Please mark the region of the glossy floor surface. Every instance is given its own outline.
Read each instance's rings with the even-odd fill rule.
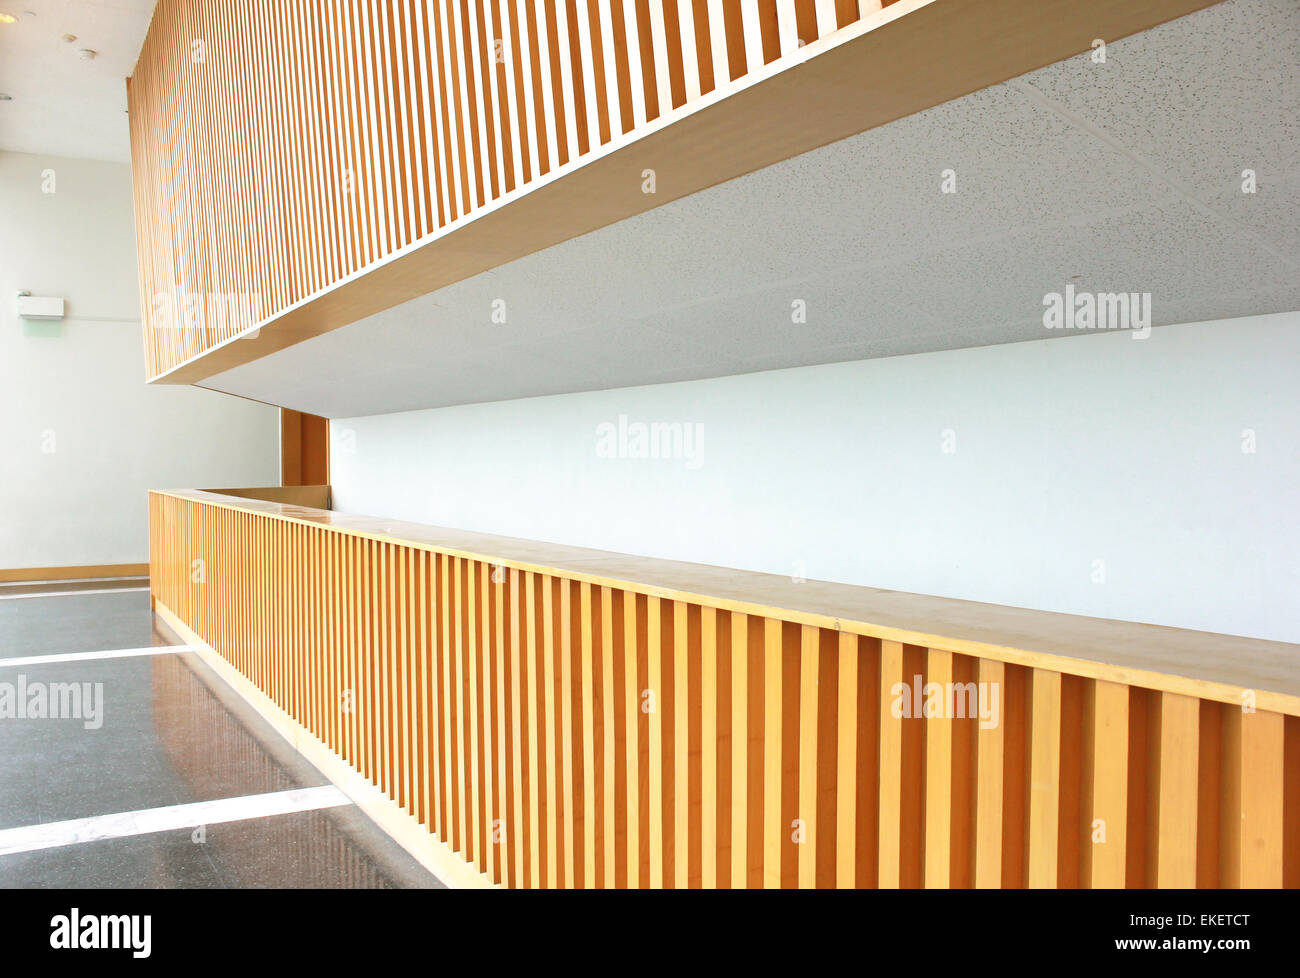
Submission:
[[[149,651],[183,645],[150,611],[148,592],[121,585],[87,593],[95,584],[56,587],[0,586],[0,888],[266,887],[369,888],[438,887],[440,883],[341,796],[191,651]],[[121,649],[128,653],[117,658],[95,655]],[[182,827],[156,830],[158,821]]]

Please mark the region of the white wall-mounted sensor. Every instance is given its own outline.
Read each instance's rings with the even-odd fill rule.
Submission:
[[[19,293],[16,299],[16,312],[19,318],[30,320],[62,320],[65,314],[64,309],[64,299],[52,297],[40,297],[32,296],[28,293]]]

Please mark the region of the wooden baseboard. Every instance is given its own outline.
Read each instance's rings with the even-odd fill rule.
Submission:
[[[219,654],[160,601],[153,600],[155,612],[210,667],[303,756],[343,792],[389,836],[449,888],[498,888],[443,842],[432,835],[417,821],[285,711]]]
[[[138,577],[149,577],[149,567],[147,563],[134,564],[100,565],[14,569],[0,569],[0,583],[14,583]]]

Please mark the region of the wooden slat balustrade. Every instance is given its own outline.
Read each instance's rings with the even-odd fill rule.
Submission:
[[[464,868],[460,883],[533,887],[1291,887],[1300,886],[1300,646],[652,560],[194,491],[150,493],[153,600],[166,619],[200,639],[282,713],[300,745],[310,742],[360,773],[445,854]],[[997,709],[980,715],[899,715],[900,693],[929,683],[997,696]]]
[[[648,3],[644,0],[297,0],[160,1],[129,87],[149,377],[160,374],[531,183],[715,93],[896,0],[763,0]],[[226,298],[226,307],[209,316],[208,296]]]
[[[667,202],[1090,49],[1094,37],[1111,41],[1212,4],[1211,0],[409,0],[160,0],[128,87],[133,181],[147,376],[159,382],[189,384]]]

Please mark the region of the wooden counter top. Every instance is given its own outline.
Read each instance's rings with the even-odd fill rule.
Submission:
[[[622,554],[190,490],[175,490],[159,494],[323,527],[349,534],[441,552],[671,599],[682,599],[725,610],[761,615],[1071,674],[1237,704],[1253,692],[1256,708],[1300,716],[1300,645],[1160,626],[1049,612],[813,580],[799,583],[783,576]]]

